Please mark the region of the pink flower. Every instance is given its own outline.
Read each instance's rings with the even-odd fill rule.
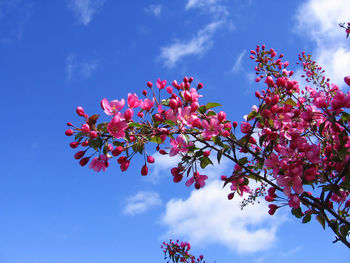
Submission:
[[[111,121],[111,122],[108,123],[107,128],[108,132],[113,136],[118,139],[126,137],[125,136],[125,131],[128,127],[128,126],[127,122],[123,119],[121,118],[121,114],[119,113],[120,114],[116,114]]]
[[[246,122],[242,122],[241,125],[241,132],[244,133],[248,133],[250,132],[252,127],[250,123]]]
[[[124,99],[120,100],[122,101],[114,100],[110,102],[106,99],[105,98],[101,100],[101,104],[100,102],[102,108],[107,115],[114,115],[119,111],[121,111],[125,104],[125,100]]]
[[[169,156],[174,156],[180,152],[184,153],[188,152],[188,147],[192,146],[193,144],[192,142],[186,143],[186,142],[181,134],[175,139],[171,139],[170,143],[173,148],[170,151]]]
[[[107,166],[108,166],[108,157],[106,155],[102,154],[98,157],[95,157],[90,163],[89,168],[95,170],[93,171],[98,172],[102,169],[104,171],[105,171]]]
[[[290,207],[294,208],[296,209],[300,207],[300,200],[298,195],[291,195],[288,203]]]
[[[153,107],[154,103],[154,102],[147,98],[146,100],[145,98],[145,100],[141,102],[141,108],[144,110],[148,111]]]
[[[166,80],[162,80],[161,82],[160,78],[158,79],[156,84],[158,89],[160,90],[164,88],[165,88],[167,81]]]
[[[202,132],[202,136],[207,140],[210,140],[213,136],[217,136],[220,132],[223,129],[224,125],[220,123],[217,117],[213,116],[212,118],[211,116],[209,123],[205,120],[203,120],[202,125],[204,129],[204,132]]]
[[[138,98],[138,97],[134,92],[133,94],[129,93],[128,92],[128,97],[127,102],[130,108],[136,108],[140,106],[141,102]]]
[[[188,106],[184,108],[179,108],[178,120],[180,121],[185,125],[187,125],[193,127],[192,123],[193,123],[194,120],[198,119],[198,118],[194,112],[192,110],[190,106]]]
[[[299,194],[303,193],[302,181],[300,177],[298,176],[287,176],[279,175],[277,178],[277,184],[282,187],[284,187],[283,191],[286,196],[291,196],[291,189],[292,187],[295,192],[295,193]]]
[[[198,189],[199,189],[205,186],[205,180],[209,178],[205,175],[201,175],[197,172],[194,172],[194,175],[190,179],[186,181],[185,185],[188,187],[192,185],[195,181],[195,188]]]

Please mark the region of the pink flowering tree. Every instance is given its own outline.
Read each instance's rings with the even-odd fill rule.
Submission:
[[[293,78],[293,71],[288,70],[288,62],[283,60],[283,54],[278,55],[273,49],[268,49],[263,45],[251,51],[251,59],[255,61],[256,81],[262,83],[262,90],[256,91],[257,104],[247,115],[245,121],[239,124],[235,121],[228,120],[225,112],[215,110],[220,104],[211,102],[204,104],[200,102],[202,83],[195,85],[193,78],[184,78],[182,82],[173,81],[169,86],[166,81],[158,79],[155,86],[150,81],[142,92],[142,97],[129,93],[127,99],[115,100],[102,99],[101,106],[105,116],[95,115],[88,116],[80,106],[75,112],[82,117],[82,123],[78,125],[68,124],[67,136],[73,136],[74,140],[69,144],[73,148],[80,148],[74,156],[82,167],[87,165],[96,172],[105,171],[112,159],[116,158],[121,170],[126,171],[132,162],[139,164],[140,160],[134,161],[137,155],[142,157],[141,176],[147,176],[149,165],[154,163],[155,159],[150,153],[154,151],[150,144],[162,155],[181,156],[181,161],[171,171],[173,182],[178,183],[184,180],[187,187],[193,186],[197,189],[204,188],[207,176],[199,173],[198,167],[204,169],[216,159],[219,164],[222,158],[232,161],[232,173],[220,177],[224,186],[229,187],[232,192],[227,196],[230,200],[236,195],[245,196],[242,206],[252,203],[260,196],[270,203],[268,213],[273,216],[277,210],[283,208],[289,209],[294,216],[306,223],[315,218],[324,229],[327,225],[335,234],[335,242],[339,241],[350,248],[349,236],[350,232],[350,126],[350,92],[345,93],[325,76],[323,71],[309,55],[302,53],[299,57],[299,63],[305,73],[303,77],[309,85],[302,87]],[[186,252],[187,246],[169,244],[163,244],[170,260],[174,260],[175,250]],[[344,78],[345,83],[350,86],[350,76]],[[259,187],[252,187],[252,182],[258,182]],[[107,121],[99,121],[107,116]]]

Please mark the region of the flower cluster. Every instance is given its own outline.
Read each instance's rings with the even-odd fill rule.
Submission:
[[[170,262],[169,260],[172,260],[172,262],[176,262],[195,263],[205,263],[205,261],[203,261],[203,256],[201,255],[196,258],[196,257],[190,254],[189,253],[189,249],[190,251],[191,247],[190,243],[186,242],[179,242],[179,239],[175,242],[171,240],[170,241],[169,243],[163,242],[163,244],[161,247],[163,250],[164,255],[164,259],[169,261],[166,262]]]
[[[154,88],[153,83],[148,81],[140,99],[135,93],[129,93],[127,99],[111,100],[103,99],[100,104],[109,121],[97,123],[99,115],[88,116],[80,106],[75,111],[83,120],[82,124],[75,126],[69,122],[66,136],[74,136],[74,141],[69,144],[73,148],[83,147],[74,156],[83,167],[89,163],[90,168],[97,172],[106,170],[112,158],[116,158],[122,172],[126,171],[134,157],[139,154],[144,158],[140,173],[145,177],[148,173],[148,165],[153,164],[156,160],[149,153],[149,143],[154,143],[159,154],[182,157],[180,163],[171,169],[174,182],[178,183],[186,176],[185,186],[193,185],[197,189],[203,188],[208,177],[199,173],[198,167],[205,168],[215,157],[219,164],[223,157],[233,162],[232,174],[228,176],[220,176],[225,185],[229,185],[231,191],[227,199],[232,199],[236,193],[244,198],[243,205],[254,202],[257,197],[264,196],[266,201],[270,203],[268,213],[272,215],[283,206],[290,207],[291,213],[306,223],[314,216],[325,228],[326,224],[331,228],[339,240],[349,247],[350,213],[350,92],[345,92],[323,75],[324,71],[310,56],[303,53],[299,55],[299,63],[305,72],[303,76],[309,85],[305,87],[299,87],[299,83],[293,79],[293,71],[288,70],[289,62],[283,60],[283,54],[278,55],[273,49],[268,49],[263,45],[251,51],[251,57],[257,64],[255,68],[257,83],[263,82],[263,89],[255,92],[258,102],[240,125],[235,121],[226,120],[226,112],[213,110],[221,104],[215,103],[200,104],[202,83],[198,83],[195,87],[193,78],[185,77],[181,83],[174,80],[169,86],[166,81],[158,79]],[[261,184],[255,189],[249,184],[253,180]],[[350,76],[344,78],[345,83],[350,86]]]

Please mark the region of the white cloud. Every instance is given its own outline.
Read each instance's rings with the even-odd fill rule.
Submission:
[[[159,17],[161,16],[162,8],[163,7],[159,4],[160,5],[150,5],[149,7],[145,8],[145,11],[149,13],[152,13],[154,16]]]
[[[66,66],[68,78],[70,80],[77,78],[89,78],[96,69],[98,65],[98,63],[96,59],[87,61],[79,61],[76,56],[75,54],[71,54],[67,57],[66,62]]]
[[[233,66],[231,71],[234,73],[236,73],[240,71],[242,66],[242,60],[246,52],[246,50],[243,50],[239,55],[236,61],[235,62],[234,66]]]
[[[174,65],[186,56],[195,55],[199,56],[204,54],[212,45],[212,39],[216,31],[223,23],[223,21],[215,21],[208,25],[202,29],[190,40],[186,42],[175,41],[175,43],[169,46],[163,47],[161,49],[161,53],[159,59],[163,61],[165,66],[170,67],[176,66]]]
[[[78,22],[86,26],[87,25],[91,22],[93,16],[96,12],[100,11],[102,7],[105,2],[105,0],[69,0],[68,7],[70,9],[73,11],[78,20]]]
[[[2,43],[9,44],[13,42],[14,40],[18,40],[22,39],[27,23],[32,15],[32,11],[33,3],[29,1],[15,0],[17,1],[0,1],[0,40]]]
[[[221,16],[221,19],[229,14],[228,9],[227,11],[227,6],[221,4],[221,3],[226,1],[220,0],[189,0],[186,5],[185,9],[201,9],[201,11],[205,12],[210,13],[215,16]]]
[[[169,230],[167,234],[171,236],[184,238],[197,246],[201,245],[216,244],[221,244],[234,251],[241,253],[249,253],[266,250],[272,247],[277,238],[276,233],[279,224],[285,220],[281,216],[277,219],[269,215],[267,206],[263,201],[262,203],[248,206],[241,210],[239,204],[240,198],[228,201],[226,197],[229,191],[228,188],[222,189],[222,183],[217,180],[215,180],[202,189],[193,191],[188,199],[184,200],[180,199],[173,199],[168,202],[166,206],[166,210],[162,218],[162,223],[168,226]]]
[[[317,46],[313,52],[314,57],[318,64],[326,70],[326,76],[330,77],[332,82],[338,85],[344,85],[343,77],[350,74],[350,49],[348,43],[349,40],[345,38],[345,31],[339,27],[338,23],[350,21],[350,1],[346,0],[335,0],[331,1],[325,0],[309,0],[301,5],[296,14],[297,24],[296,30],[306,37],[309,37]]]
[[[145,212],[151,208],[162,204],[162,202],[160,198],[158,193],[154,192],[148,192],[140,191],[142,192],[138,192],[135,196],[130,197],[126,200],[126,204],[122,212],[126,215],[131,215],[140,214]]]

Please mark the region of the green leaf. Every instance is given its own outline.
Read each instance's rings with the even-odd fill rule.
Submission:
[[[169,125],[170,126],[175,126],[175,123],[173,121],[169,120],[165,120],[164,123]]]
[[[97,138],[89,141],[89,146],[93,148],[95,150],[97,150],[101,148],[103,143],[102,139],[99,137]]]
[[[267,136],[265,133],[264,135],[260,136],[259,140],[259,144],[262,148],[263,143]]]
[[[212,102],[209,102],[208,104],[207,102],[206,109],[215,108],[213,107],[223,106],[221,104]]]
[[[286,100],[285,103],[286,104],[293,106],[296,106],[297,105],[295,101],[290,98]]]
[[[206,115],[209,116],[214,116],[217,114],[213,111],[208,111]]]
[[[207,109],[205,105],[201,106],[198,108],[198,109],[200,113],[204,114],[205,113]]]
[[[201,158],[200,159],[200,166],[203,170],[207,165],[211,164],[213,165],[212,161],[207,157],[203,157]]]
[[[255,111],[253,111],[249,113],[247,117],[247,121],[249,121],[253,119],[257,116],[257,112]]]
[[[323,229],[325,229],[325,221],[324,217],[320,216],[322,215],[317,215],[316,218],[318,222],[322,225]]]
[[[343,224],[340,228],[340,232],[343,237],[347,237],[348,234],[350,229],[350,226]]]
[[[154,136],[149,140],[152,142],[156,143],[157,144],[161,144],[162,142],[161,138],[158,136]]]
[[[240,158],[238,161],[238,163],[242,165],[242,166],[246,164],[248,162],[248,158],[246,157],[242,157],[244,158]]]
[[[75,135],[75,140],[77,140],[85,135],[84,134],[83,132],[79,132],[79,133]]]
[[[213,140],[214,144],[218,145],[222,145],[222,144],[221,140],[219,136],[216,136],[212,137],[212,142]]]
[[[302,212],[300,207],[296,209],[294,208],[292,208],[291,212],[295,217],[300,218],[302,217]]]
[[[142,128],[143,126],[138,123],[132,122],[133,123],[128,123],[130,124],[127,126],[132,127]]]
[[[323,129],[324,131],[325,123],[327,122],[322,122],[319,127],[319,132],[322,136]]]
[[[311,219],[311,217],[312,213],[308,213],[303,217],[302,222],[303,223],[308,223]]]
[[[217,154],[217,159],[219,165],[224,151],[224,149],[220,149],[222,150],[219,150]]]

